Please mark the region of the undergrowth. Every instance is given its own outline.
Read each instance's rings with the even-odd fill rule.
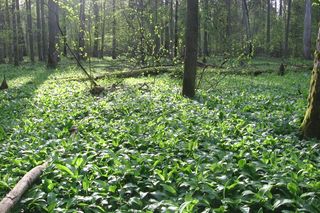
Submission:
[[[186,99],[180,96],[181,84],[180,79],[173,79],[168,75],[123,80],[109,79],[98,81],[108,89],[99,96],[91,96],[86,82],[70,81],[62,78],[78,75],[78,68],[71,66],[52,71],[48,71],[40,65],[31,66],[27,65],[21,68],[14,68],[10,66],[0,66],[0,75],[6,74],[10,89],[6,91],[0,91],[0,197],[4,196],[28,170],[48,160],[50,165],[37,183],[25,195],[14,211],[19,212],[23,209],[27,212],[274,212],[320,212],[320,170],[319,141],[299,139],[299,128],[305,109],[310,75],[306,72],[290,73],[283,77],[272,74],[263,74],[256,77],[227,75],[214,89],[210,83],[217,77],[208,72],[195,100]],[[70,134],[72,128],[77,130]]]

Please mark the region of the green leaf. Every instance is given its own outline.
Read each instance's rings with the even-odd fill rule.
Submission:
[[[274,204],[273,205],[273,210],[275,210],[281,206],[283,205],[290,204],[294,203],[294,201],[290,199],[279,199],[281,200],[276,200]]]
[[[68,174],[73,178],[75,178],[75,174],[67,167],[61,164],[56,164],[56,166],[59,170],[64,172]]]
[[[164,190],[174,195],[178,194],[177,193],[174,187],[171,186],[167,184],[160,184],[163,186]]]

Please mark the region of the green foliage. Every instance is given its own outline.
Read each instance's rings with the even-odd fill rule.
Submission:
[[[10,90],[0,92],[0,141],[2,145],[0,149],[1,162],[0,171],[0,197],[4,196],[28,170],[46,160],[50,160],[50,166],[42,176],[40,181],[28,191],[15,211],[19,212],[23,209],[33,212],[73,212],[77,211],[90,212],[211,212],[268,212],[275,211],[320,212],[320,194],[318,141],[301,141],[297,134],[306,104],[309,74],[303,72],[295,73],[291,72],[284,77],[280,77],[275,74],[245,77],[231,75],[224,78],[217,90],[211,91],[208,84],[203,85],[196,100],[185,99],[179,95],[181,82],[171,79],[166,75],[150,78],[126,79],[113,90],[108,90],[103,96],[90,96],[87,85],[82,82],[62,80],[80,73],[75,66],[54,72],[46,72],[40,65],[32,67],[12,68],[0,67],[0,76],[5,73],[8,79]],[[109,88],[117,79],[110,79],[98,82]],[[70,135],[69,130],[74,125],[79,130],[74,136]],[[141,89],[142,82],[150,85],[148,90]],[[262,63],[278,64],[269,60]],[[212,77],[210,71],[205,78]],[[301,89],[301,95],[297,88]]]

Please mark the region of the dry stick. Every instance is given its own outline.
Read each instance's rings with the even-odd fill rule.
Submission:
[[[4,197],[0,203],[0,213],[8,213],[20,199],[22,196],[39,177],[47,166],[48,164],[47,162],[34,168],[24,175],[22,178],[10,192]]]

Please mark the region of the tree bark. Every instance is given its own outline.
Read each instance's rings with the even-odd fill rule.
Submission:
[[[45,7],[45,3],[44,1],[46,0],[40,0],[40,4],[41,20],[41,26],[42,42],[43,58],[44,62],[47,58],[48,52],[48,50],[47,36],[46,29],[45,14],[44,5]]]
[[[179,44],[178,37],[178,31],[179,25],[178,20],[179,16],[178,15],[179,2],[180,1],[176,0],[175,5],[175,25],[174,40],[174,57],[177,57],[178,53],[178,48]]]
[[[186,51],[184,64],[184,68],[183,87],[182,94],[187,97],[192,98],[195,96],[195,87],[196,73],[197,65],[198,37],[198,25],[199,27],[198,13],[199,5],[198,0],[187,0],[187,6],[186,29],[185,37],[186,43]]]
[[[83,60],[85,56],[85,42],[84,38],[85,34],[85,0],[80,0],[80,11],[79,16],[80,24],[80,28],[78,42],[78,58],[79,60]]]
[[[4,37],[1,37],[0,40],[0,64],[3,63],[5,63],[5,58],[4,41]],[[4,35],[4,31],[5,27],[4,28],[5,22],[4,10],[0,10],[0,31],[1,35]],[[1,3],[0,6],[2,6]]]
[[[101,35],[101,45],[100,54],[100,58],[103,58],[104,56],[104,47],[105,35],[105,31],[106,17],[106,13],[105,15],[106,9],[106,4],[107,0],[104,0],[103,5],[103,13],[102,11],[103,16]]]
[[[19,51],[18,42],[17,27],[16,10],[16,5],[15,7],[16,1],[14,0],[12,0],[12,33],[13,52],[14,60],[14,65],[17,66],[19,65]]]
[[[285,36],[285,44],[284,51],[286,56],[290,55],[289,54],[289,36],[290,26],[291,14],[291,10],[292,0],[288,0],[288,11],[286,23]]]
[[[112,14],[113,18],[112,25],[112,59],[116,59],[116,49],[117,45],[116,40],[117,42],[116,37],[116,1],[114,0],[112,2]]]
[[[305,9],[304,28],[303,40],[304,52],[304,58],[308,60],[312,59],[311,52],[311,40],[312,26],[311,28],[312,22],[312,4],[311,0],[306,0],[305,3]]]
[[[36,0],[36,16],[37,32],[37,45],[38,55],[38,59],[39,61],[43,61],[43,50],[41,42],[42,41],[41,32],[41,24],[40,7],[40,0]]]
[[[29,42],[29,47],[30,59],[33,64],[34,62],[34,53],[33,40],[34,40],[32,27],[32,23],[31,6],[31,0],[26,0],[27,19],[27,27]]]
[[[21,21],[20,10],[19,0],[16,0],[16,5],[15,3],[16,9],[16,20],[18,41],[19,51],[19,60],[22,61],[23,61],[23,56],[26,55],[26,48],[24,39],[24,35]]]
[[[209,6],[208,4],[208,0],[204,0],[204,8],[203,8],[205,18],[204,16],[204,22],[203,29],[204,27],[203,38],[203,53],[204,61],[206,61],[206,59],[205,58],[209,56],[208,43],[208,28],[209,18],[208,9],[209,11],[208,6]]]
[[[56,48],[57,43],[58,39],[58,35],[59,31],[58,26],[58,6],[55,2],[54,0],[48,0],[48,19],[49,39],[48,57],[47,66],[49,68],[55,68],[57,67],[58,59],[58,54]]]
[[[22,178],[16,185],[6,196],[0,203],[0,207],[1,213],[9,213],[10,211],[20,199],[22,196],[32,185],[40,176],[47,166],[47,162],[43,164],[34,168],[24,175]]]
[[[303,122],[301,126],[302,133],[305,138],[315,138],[320,139],[320,27],[319,30],[317,40],[315,56],[314,63],[311,80],[308,101],[308,105]]]
[[[98,28],[100,19],[99,14],[99,6],[97,0],[94,0],[93,3],[94,16],[95,20],[94,27],[94,38],[93,53],[93,57],[98,57],[99,55],[98,45],[99,43],[99,30]]]
[[[231,0],[226,0],[225,3],[226,3],[227,11],[227,19],[226,32],[227,44],[228,42],[227,46],[230,51],[232,45],[231,42],[232,42],[231,39],[231,16],[232,18],[231,9]]]
[[[267,3],[267,25],[266,40],[266,49],[269,50],[270,48],[270,43],[271,35],[270,37],[271,27],[271,0],[268,0]]]
[[[7,43],[8,47],[7,50],[7,54],[9,61],[9,63],[11,63],[13,62],[12,53],[12,26],[11,28],[12,24],[10,18],[10,12],[8,0],[6,0],[5,3],[6,19],[6,31],[8,32],[9,38],[7,39]]]

